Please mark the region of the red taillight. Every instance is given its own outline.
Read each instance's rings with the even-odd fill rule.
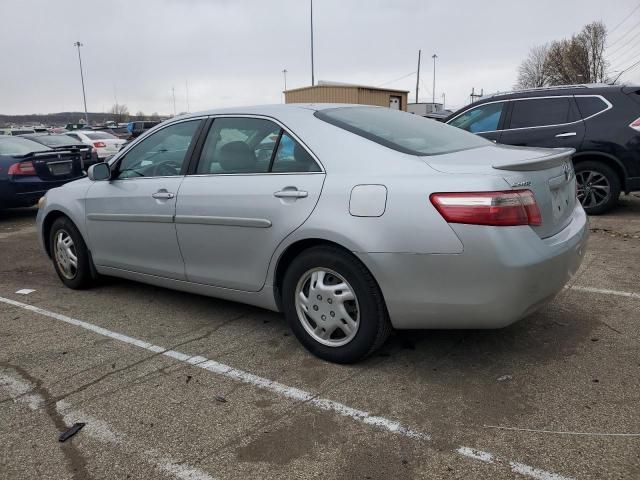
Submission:
[[[98,148],[102,148],[106,147],[106,143],[105,143],[101,141],[96,141],[98,142],[93,142],[94,147]]]
[[[435,193],[430,196],[431,202],[448,223],[455,223],[498,226],[535,225],[542,225],[542,218],[533,193],[529,190],[521,190],[517,191],[470,192],[458,193]]]
[[[11,165],[8,170],[8,175],[16,175],[33,176],[37,175],[36,171],[32,162],[30,161],[26,161],[24,162],[16,163]]]
[[[638,118],[629,125],[631,128],[639,132],[640,132],[640,118]]]

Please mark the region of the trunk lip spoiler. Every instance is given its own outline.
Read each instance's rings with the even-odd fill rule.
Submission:
[[[530,171],[539,170],[561,165],[563,161],[570,160],[572,155],[577,151],[573,148],[557,148],[553,149],[549,149],[550,153],[543,155],[516,161],[505,161],[492,164],[492,168],[500,170],[523,171]]]

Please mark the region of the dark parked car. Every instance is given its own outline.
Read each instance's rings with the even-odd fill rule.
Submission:
[[[543,88],[518,91],[486,97],[452,114],[445,122],[499,143],[520,146],[549,147],[571,147],[577,149],[573,159],[577,182],[577,195],[588,214],[601,214],[612,208],[618,202],[620,192],[640,191],[640,86],[610,85],[598,85],[594,84]]]
[[[66,150],[79,151],[83,160],[84,168],[85,169],[101,160],[98,159],[97,153],[88,145],[68,135],[36,134],[22,135],[24,137],[56,150]]]
[[[0,208],[20,207],[34,205],[49,189],[58,187],[70,181],[84,176],[80,151],[76,150],[55,150],[26,138],[14,136],[1,136],[0,141]]]
[[[139,136],[146,131],[154,127],[160,123],[160,121],[135,121],[133,122],[129,122],[127,128],[130,134],[131,139],[135,138]]]

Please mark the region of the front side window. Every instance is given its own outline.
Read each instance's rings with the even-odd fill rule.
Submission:
[[[521,100],[513,101],[513,106],[509,129],[556,125],[569,122],[571,109],[570,99],[565,96],[560,98],[546,98]]]
[[[481,105],[465,112],[448,123],[448,124],[473,133],[477,133],[488,132],[498,130],[500,120],[505,104],[504,102],[498,102]]]
[[[132,148],[121,161],[118,170],[118,179],[129,178],[163,176],[173,176],[180,175],[187,157],[187,153],[201,120],[194,120],[171,125],[146,138]]]

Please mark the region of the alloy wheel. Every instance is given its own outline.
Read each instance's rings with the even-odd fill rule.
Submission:
[[[584,208],[593,208],[601,205],[607,202],[611,193],[611,186],[607,177],[598,171],[590,170],[576,171],[577,191],[577,197]]]
[[[56,234],[54,248],[54,257],[60,271],[64,277],[70,280],[74,279],[76,277],[78,270],[78,258],[74,243],[72,238],[66,230],[59,230]]]
[[[326,346],[335,347],[346,345],[356,336],[360,323],[360,310],[355,292],[349,283],[337,273],[329,269],[323,268],[315,268],[308,271],[300,278],[295,291],[295,305],[299,320],[309,335],[316,341]]]

